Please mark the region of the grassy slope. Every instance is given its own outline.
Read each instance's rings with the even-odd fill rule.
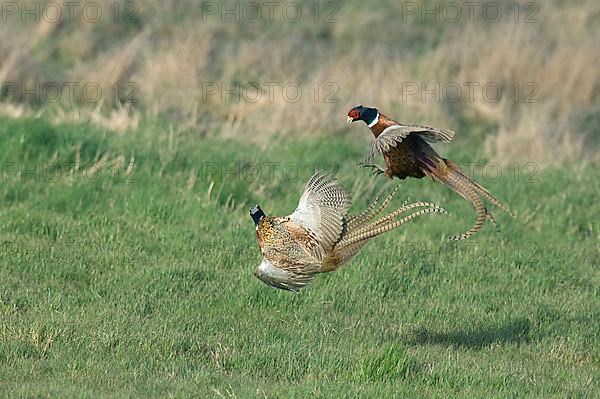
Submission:
[[[426,181],[404,182],[396,205],[412,193],[412,199],[435,200],[453,213],[450,217],[427,216],[370,244],[351,265],[334,274],[319,276],[311,287],[296,295],[268,288],[251,275],[260,257],[246,208],[258,200],[269,213],[285,214],[294,208],[304,182],[316,164],[323,167],[326,159],[340,165],[338,177],[355,192],[357,210],[371,197],[362,190],[375,182],[355,166],[368,140],[353,144],[341,137],[309,141],[287,140],[263,146],[178,137],[169,153],[169,137],[153,126],[122,138],[84,126],[49,126],[41,121],[0,122],[0,159],[2,166],[0,232],[2,279],[0,290],[0,396],[206,396],[276,396],[287,397],[404,394],[439,396],[589,396],[600,389],[600,275],[597,265],[600,209],[597,199],[600,172],[553,168],[537,175],[538,184],[506,177],[486,185],[521,214],[517,222],[497,212],[503,231],[499,236],[490,228],[468,243],[449,244],[442,238],[466,228],[474,216],[467,204],[448,190]],[[235,161],[279,162],[272,177],[264,175],[256,182],[237,176],[207,175],[206,170],[234,168]],[[136,157],[134,180],[117,167],[115,176],[103,169],[93,183],[83,176],[83,168],[106,153],[112,159]],[[61,164],[73,162],[79,154],[81,167],[56,182],[47,182],[55,152]],[[282,166],[290,160],[300,160],[301,178],[285,179]],[[13,170],[35,167],[38,174],[16,176]],[[458,160],[468,160],[467,151],[450,153]],[[378,178],[376,188],[393,186]],[[215,182],[209,199],[209,181]],[[197,181],[189,180],[195,169]]]

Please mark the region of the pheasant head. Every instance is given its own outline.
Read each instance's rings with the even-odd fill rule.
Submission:
[[[257,229],[258,229],[259,222],[266,216],[258,204],[256,206],[250,209],[250,215],[252,218],[254,222]]]
[[[379,113],[376,108],[364,107],[363,105],[359,105],[352,108],[349,112],[347,118],[347,124],[349,125],[356,121],[362,120],[370,127],[374,125],[378,122],[379,118]]]

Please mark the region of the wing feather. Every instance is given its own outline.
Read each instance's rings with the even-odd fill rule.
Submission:
[[[315,255],[318,259],[322,259],[325,252],[329,251],[338,240],[342,232],[344,219],[351,205],[351,196],[337,182],[332,176],[317,172],[311,178],[305,187],[297,208],[289,217],[295,223],[310,231],[316,238],[318,242]]]
[[[420,136],[426,141],[431,143],[438,142],[448,143],[454,138],[454,132],[450,130],[434,128],[426,126],[414,125],[394,125],[386,128],[376,139],[373,143],[365,160],[365,163],[373,163],[373,159],[379,154],[383,154],[399,144],[411,134],[416,134]]]

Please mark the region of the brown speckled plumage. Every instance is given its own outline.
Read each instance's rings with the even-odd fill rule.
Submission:
[[[264,217],[257,223],[257,236],[263,259],[255,275],[267,284],[278,288],[296,291],[309,284],[317,273],[331,272],[351,260],[370,239],[400,226],[421,215],[429,213],[446,213],[443,209],[432,203],[422,202],[407,204],[385,216],[375,220],[389,205],[395,190],[379,205],[378,198],[365,210],[357,214],[349,215],[348,210],[351,204],[349,194],[331,177],[317,173],[310,180],[306,186],[296,211],[287,217]],[[400,219],[396,218],[407,212],[418,208],[422,208]]]

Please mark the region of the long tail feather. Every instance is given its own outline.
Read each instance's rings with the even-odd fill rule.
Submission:
[[[470,176],[466,175],[462,170],[459,165],[450,160],[446,159],[444,161],[449,168],[455,172],[457,176],[458,176],[467,183],[477,192],[485,198],[492,204],[497,207],[501,209],[512,217],[516,217],[516,215],[511,211],[509,207],[504,204],[494,197],[489,190],[473,180]]]
[[[412,209],[423,207],[437,208],[443,211],[443,209],[437,205],[432,203],[426,202],[415,202],[417,203],[406,204],[394,211],[387,215],[372,223],[367,226],[356,226],[359,227],[352,230],[348,230],[349,232],[345,239],[350,240],[354,238],[355,236],[359,236],[364,233],[380,226],[395,218],[405,212]]]
[[[372,238],[399,227],[404,224],[422,215],[432,213],[446,213],[442,208],[437,207],[435,208],[426,208],[415,212],[399,220],[392,221],[366,229],[360,234],[347,239],[345,237],[336,247],[336,249],[342,249],[349,246]]]
[[[475,209],[477,214],[477,217],[475,222],[471,229],[466,232],[456,236],[449,237],[449,240],[463,240],[471,237],[481,229],[487,217],[487,213],[484,204],[475,191],[465,182],[461,178],[457,176],[455,172],[447,168],[448,174],[436,174],[435,176],[437,179],[445,184],[462,197],[471,202]]]
[[[514,213],[509,208],[494,197],[486,188],[475,182],[467,175],[462,170],[459,165],[448,159],[439,158],[436,154],[431,154],[421,153],[418,158],[425,173],[436,180],[445,184],[454,191],[470,202],[475,208],[477,215],[475,223],[471,229],[464,233],[459,235],[450,237],[449,240],[463,240],[469,238],[478,232],[482,227],[487,218],[498,231],[498,226],[493,216],[485,207],[480,195],[510,215],[514,217]]]
[[[488,218],[493,225],[497,232],[501,231],[500,230],[498,225],[495,219],[491,213],[486,209],[487,218]]]
[[[484,197],[492,204],[501,209],[509,215],[514,218],[516,218],[515,213],[507,206],[495,198],[489,191],[479,184],[471,180],[471,182],[477,191]]]
[[[376,221],[371,224],[366,228],[371,228],[379,226],[393,219],[403,213],[407,211],[412,209],[424,207],[440,209],[441,213],[446,213],[445,210],[436,204],[427,202],[417,202],[405,205],[395,211]]]
[[[357,214],[347,215],[347,225],[349,226],[364,223],[365,220],[370,220],[370,215],[374,210],[378,203],[380,199],[378,195],[374,200],[366,209]]]
[[[379,200],[379,196],[370,204],[368,208],[358,214],[349,216],[347,222],[347,226],[348,230],[364,225],[386,209],[400,186],[398,184],[394,189],[385,199],[379,207],[375,210],[375,206],[377,206]]]
[[[364,211],[356,215],[349,216],[349,220],[352,224],[348,223],[343,236],[323,263],[320,272],[327,272],[335,270],[356,256],[363,246],[367,244],[372,238],[396,228],[421,215],[429,213],[447,213],[444,209],[435,204],[427,202],[419,202],[408,204],[405,203],[402,207],[366,226],[367,222],[371,220],[378,214],[382,212],[388,205],[397,188],[386,198],[379,208],[375,210],[378,201],[377,199]],[[409,210],[420,207],[426,207],[426,208],[413,213],[400,220],[395,220],[396,217]]]

